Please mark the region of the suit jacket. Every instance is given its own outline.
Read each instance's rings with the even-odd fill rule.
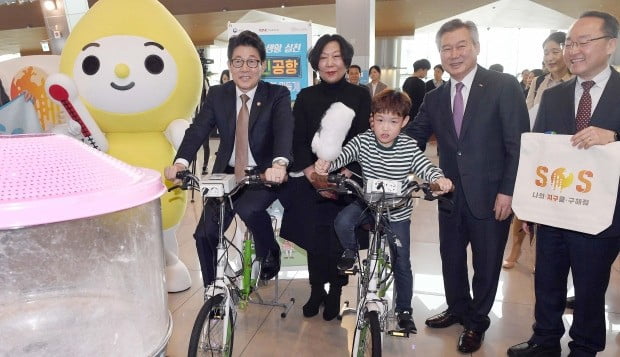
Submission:
[[[578,79],[573,78],[543,92],[533,131],[538,132],[554,131],[558,134],[572,135],[576,133],[575,114],[575,87]],[[590,125],[593,126],[616,131],[620,131],[620,107],[618,99],[620,95],[620,74],[612,68],[612,72],[600,99],[591,117]],[[620,191],[619,189],[613,220],[611,226],[594,237],[620,237]]]
[[[435,82],[434,79],[430,79],[432,80],[428,80],[425,84],[425,91],[428,92],[436,88]]]
[[[272,166],[273,159],[277,157],[285,157],[292,163],[292,139],[294,123],[291,108],[290,92],[286,87],[265,82],[259,81],[250,109],[249,128],[249,147],[258,167],[261,172]],[[236,105],[236,86],[232,80],[225,84],[211,87],[200,111],[186,132],[175,159],[182,158],[190,162],[194,159],[198,150],[213,128],[217,126],[220,136],[220,142],[213,169],[213,173],[224,173],[230,159],[233,154],[237,116]]]
[[[434,133],[437,137],[439,152],[439,165],[445,175],[462,188],[468,206],[475,217],[481,219],[492,217],[495,200],[498,193],[512,196],[514,188],[519,157],[521,133],[529,130],[528,114],[522,89],[514,77],[507,74],[487,70],[478,66],[469,94],[462,125],[461,134],[457,137],[453,119],[450,91],[450,80],[427,94],[417,116],[406,128],[406,133],[418,141],[418,144],[423,151],[429,137]]]
[[[410,97],[412,104],[409,114],[411,120],[417,115],[420,107],[424,99],[426,92],[425,82],[421,79],[414,76],[412,76],[407,78],[403,84],[402,89]]]
[[[384,83],[379,81],[377,84],[375,92],[374,96],[375,95],[388,88],[388,86]],[[369,92],[371,97],[373,97],[372,88],[372,84],[370,81],[366,86]]]

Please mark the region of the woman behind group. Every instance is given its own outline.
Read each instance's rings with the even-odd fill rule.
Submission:
[[[211,136],[211,132],[207,137],[207,138],[203,144],[204,157],[202,169],[202,175],[204,175],[208,174],[208,164],[210,153],[209,139]],[[225,70],[221,72],[219,83],[220,85],[224,84],[230,80],[230,73],[228,69]]]
[[[554,32],[548,36],[543,43],[544,57],[544,63],[549,73],[532,79],[526,101],[530,116],[530,129],[534,124],[542,94],[545,90],[565,81],[570,80],[572,77],[563,58],[562,48],[567,35],[563,32]],[[522,221],[515,218],[512,223],[511,233],[513,237],[513,244],[509,255],[503,263],[504,268],[509,269],[513,267],[521,254],[521,247],[526,234],[522,229]],[[535,70],[531,73],[536,73]]]
[[[372,80],[367,85],[371,98],[385,89],[387,89],[387,85],[380,81],[381,77],[381,70],[379,66],[373,65],[369,70],[369,78]]]
[[[308,266],[311,291],[310,297],[303,307],[303,316],[310,317],[318,314],[320,305],[324,303],[323,319],[331,320],[339,314],[341,289],[348,281],[346,276],[339,274],[337,267],[337,262],[343,252],[334,230],[333,223],[337,213],[348,204],[343,197],[337,197],[331,192],[317,192],[316,188],[322,188],[320,184],[312,180],[314,164],[317,159],[311,148],[311,142],[314,135],[320,127],[322,117],[332,103],[341,102],[350,108],[356,113],[344,143],[356,135],[369,129],[370,107],[371,99],[367,90],[362,87],[348,83],[345,79],[346,69],[350,66],[354,51],[352,46],[341,35],[323,35],[307,56],[312,67],[320,77],[320,84],[302,89],[296,99],[293,111],[295,122],[293,145],[293,162],[289,181],[284,187],[280,199],[285,209],[280,236],[297,244],[307,251]],[[347,168],[360,174],[359,165],[350,165]],[[324,283],[330,283],[329,294],[324,289]],[[343,170],[350,175],[347,169]]]

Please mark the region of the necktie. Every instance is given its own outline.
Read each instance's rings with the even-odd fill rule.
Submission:
[[[581,97],[579,102],[578,107],[576,118],[576,132],[578,132],[589,126],[591,115],[592,98],[589,92],[592,87],[594,86],[595,82],[590,80],[591,81],[585,81],[581,83],[584,91]]]
[[[245,169],[248,164],[248,133],[249,111],[247,105],[249,98],[246,94],[242,94],[240,97],[242,101],[242,105],[237,118],[235,138],[235,164],[234,171],[237,182],[238,181],[245,176]]]
[[[459,81],[456,85],[456,93],[454,98],[453,109],[453,118],[457,135],[459,137],[462,125],[464,111],[464,105],[463,100],[462,91],[464,84]]]

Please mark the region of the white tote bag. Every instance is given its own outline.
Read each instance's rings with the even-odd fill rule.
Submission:
[[[594,235],[599,233],[611,225],[615,207],[620,176],[620,142],[611,143],[606,145],[596,145],[588,149],[578,149],[570,144],[571,135],[555,135],[536,133],[523,133],[521,139],[521,148],[518,170],[513,197],[512,207],[517,217],[523,220]]]

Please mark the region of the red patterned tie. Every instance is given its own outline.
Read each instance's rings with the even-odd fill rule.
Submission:
[[[578,132],[589,126],[591,115],[592,100],[589,90],[594,86],[595,82],[590,80],[591,81],[585,81],[581,83],[584,90],[579,102],[576,118],[576,132]]]
[[[248,164],[248,133],[249,111],[247,105],[249,98],[246,94],[241,94],[242,105],[237,118],[235,140],[235,165],[234,169],[236,180],[238,181],[245,176],[245,169]]]

